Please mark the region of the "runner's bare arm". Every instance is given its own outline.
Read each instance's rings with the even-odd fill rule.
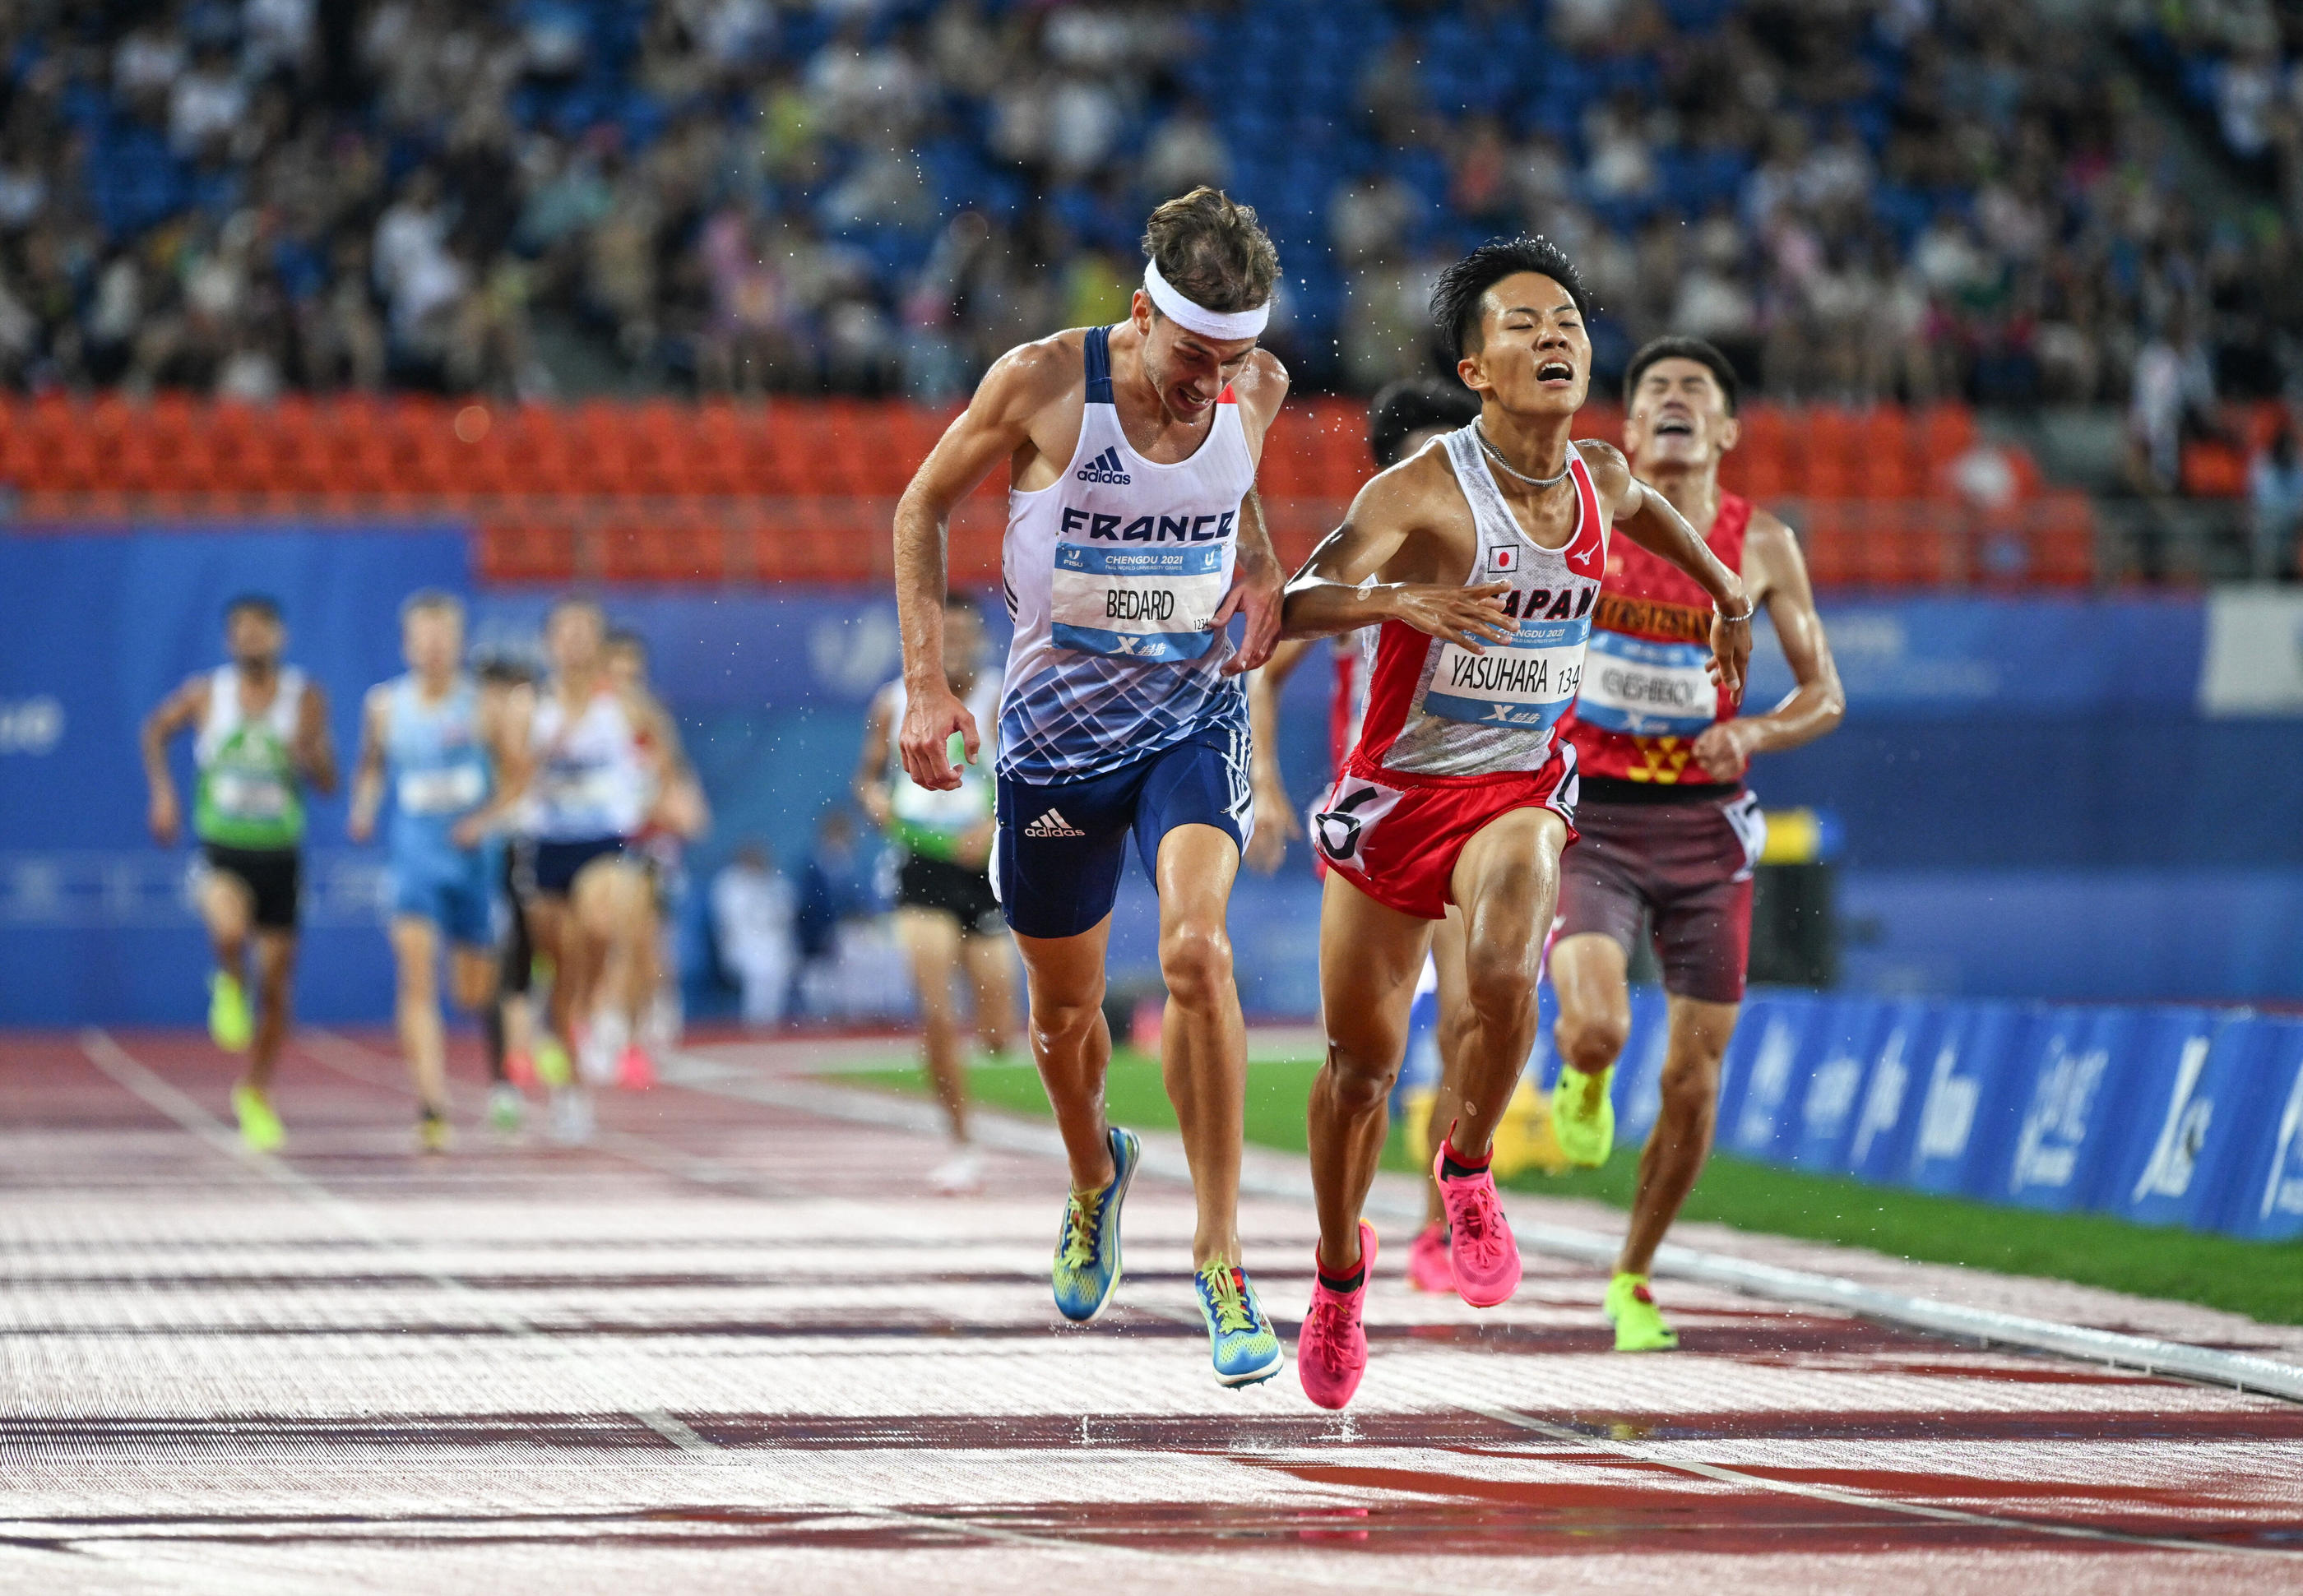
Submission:
[[[1632,475],[1621,451],[1604,441],[1578,441],[1602,501],[1612,504],[1611,525],[1643,548],[1671,562],[1700,584],[1714,601],[1711,674],[1729,693],[1731,702],[1740,703],[1751,643],[1749,603],[1743,581],[1712,552],[1701,536],[1661,493],[1647,487]],[[1740,622],[1723,618],[1741,615]]]
[[[334,747],[328,722],[328,706],[325,690],[316,683],[308,683],[299,703],[299,722],[295,735],[293,758],[308,785],[323,794],[333,794],[340,783]]]
[[[1251,735],[1254,826],[1244,860],[1252,868],[1269,875],[1284,861],[1286,843],[1302,833],[1279,767],[1278,739],[1279,701],[1286,683],[1314,644],[1309,638],[1279,641],[1264,664],[1250,675],[1246,688]]]
[[[491,754],[494,769],[489,801],[456,822],[450,837],[457,846],[469,848],[497,829],[525,798],[535,769],[527,730],[534,723],[535,691],[524,685],[482,689],[479,707],[481,740]]]
[[[1247,621],[1241,643],[1219,669],[1222,676],[1236,676],[1264,663],[1278,637],[1284,584],[1257,492],[1251,487],[1243,499],[1232,586],[1209,624],[1209,629],[1220,632],[1235,614],[1244,615]]]
[[[1429,634],[1477,651],[1483,643],[1507,641],[1514,634],[1513,624],[1504,617],[1501,595],[1509,591],[1509,584],[1481,584],[1381,582],[1378,578],[1427,524],[1426,498],[1438,488],[1427,474],[1446,469],[1418,457],[1379,475],[1361,489],[1343,525],[1327,536],[1286,587],[1282,635],[1295,637],[1328,635],[1396,619]]]
[[[347,819],[347,836],[356,844],[365,844],[373,836],[384,794],[385,770],[384,739],[387,708],[386,689],[381,686],[372,687],[363,699],[361,733]]]
[[[1844,695],[1795,537],[1782,521],[1759,512],[1751,520],[1744,545],[1743,573],[1746,588],[1767,609],[1796,684],[1793,692],[1766,713],[1717,723],[1697,737],[1692,755],[1716,781],[1740,780],[1753,755],[1797,747],[1826,735],[1839,725],[1844,713]]]
[[[198,725],[207,713],[210,683],[205,676],[188,680],[152,711],[142,726],[139,742],[149,794],[148,826],[156,840],[163,845],[173,845],[181,829],[180,804],[168,763],[167,744],[181,731]]]
[[[886,765],[892,723],[892,694],[884,689],[871,701],[851,787],[857,802],[875,826],[885,830],[893,816],[887,784]]]
[[[1256,491],[1252,486],[1242,502],[1233,585],[1209,626],[1220,632],[1235,613],[1245,615],[1247,622],[1240,646],[1220,668],[1225,676],[1237,675],[1262,665],[1278,638],[1284,581]],[[1251,452],[1259,463],[1269,430],[1284,401],[1290,380],[1283,363],[1267,350],[1255,349],[1230,384]]]
[[[899,736],[903,768],[920,786],[938,790],[956,789],[962,779],[949,760],[946,747],[951,732],[962,732],[966,758],[974,761],[982,737],[967,708],[950,692],[945,672],[942,605],[949,589],[948,529],[951,510],[1004,459],[1014,461],[1030,442],[1033,419],[1079,376],[1078,355],[1052,340],[1018,347],[993,364],[965,411],[952,423],[912,479],[898,506],[894,525],[894,564],[907,708]]]
[[[662,701],[645,689],[637,689],[630,696],[635,724],[646,727],[651,746],[657,750],[659,793],[649,819],[679,837],[694,840],[710,828],[709,803],[688,757],[675,719]]]

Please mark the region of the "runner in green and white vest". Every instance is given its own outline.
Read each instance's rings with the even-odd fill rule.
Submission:
[[[980,1183],[980,1163],[967,1136],[967,1095],[953,978],[964,968],[970,983],[977,1037],[987,1054],[1004,1054],[1017,1033],[1014,953],[989,872],[994,823],[993,750],[988,736],[974,765],[967,763],[958,733],[949,754],[962,781],[952,790],[924,789],[905,775],[894,736],[907,704],[901,678],[882,687],[870,708],[854,787],[857,800],[894,845],[897,860],[895,927],[912,963],[921,1013],[924,1063],[949,1119],[955,1152],[928,1175],[936,1189],[957,1194]],[[945,601],[947,684],[985,729],[996,726],[1000,680],[982,668],[984,648],[983,617],[972,600],[956,593]]]
[[[235,599],[225,610],[225,639],[231,663],[188,680],[153,712],[143,727],[142,751],[150,794],[150,829],[164,846],[175,844],[182,820],[166,749],[179,731],[195,730],[194,830],[202,846],[195,878],[197,901],[215,948],[217,968],[210,981],[209,1029],[220,1047],[249,1054],[249,1068],[232,1096],[243,1138],[253,1149],[271,1152],[285,1136],[269,1099],[270,1081],[289,1021],[290,982],[297,935],[306,788],[333,793],[337,778],[324,692],[280,659],[287,636],[276,601],[260,594]],[[252,1016],[247,996],[247,962],[251,943],[255,953],[257,1001]]]

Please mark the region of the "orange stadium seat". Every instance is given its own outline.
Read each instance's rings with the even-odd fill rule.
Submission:
[[[606,526],[600,534],[601,575],[611,581],[690,582],[715,583],[724,579],[727,567],[725,542],[719,527],[697,523],[646,521]]]
[[[2248,487],[2248,463],[2245,454],[2227,441],[2218,439],[2201,439],[2186,443],[2181,449],[2181,475],[2183,492],[2193,497],[2228,498],[2244,496]]]
[[[566,525],[526,522],[485,523],[479,530],[478,566],[485,579],[496,582],[562,582],[575,576],[574,539]]]

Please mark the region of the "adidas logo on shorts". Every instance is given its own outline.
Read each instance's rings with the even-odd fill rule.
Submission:
[[[1086,833],[1067,822],[1058,811],[1050,809],[1024,828],[1024,836],[1034,838],[1076,838],[1086,836]]]
[[[1126,471],[1116,447],[1108,448],[1096,458],[1076,472],[1076,479],[1085,482],[1114,485],[1130,485],[1133,479]]]

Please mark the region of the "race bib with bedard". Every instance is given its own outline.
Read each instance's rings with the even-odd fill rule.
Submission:
[[[1216,634],[1208,628],[1226,593],[1225,544],[1099,548],[1061,542],[1055,546],[1051,601],[1051,638],[1058,646],[1103,655],[1146,660],[1180,660],[1198,658],[1212,645]]]

